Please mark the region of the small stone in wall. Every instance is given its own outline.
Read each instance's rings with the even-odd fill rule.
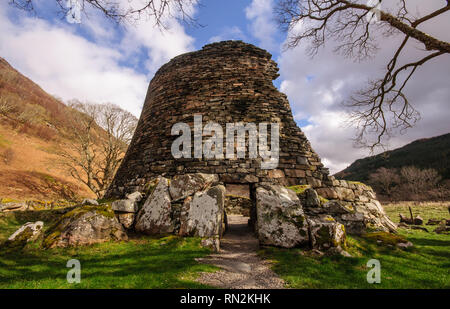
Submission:
[[[192,195],[196,192],[206,189],[208,187],[218,183],[218,175],[214,174],[210,174],[194,173],[196,174],[191,174],[177,175],[171,180],[169,189],[171,197],[173,201],[177,201],[185,198]]]
[[[117,212],[128,213],[134,213],[138,211],[138,206],[136,201],[128,199],[125,199],[121,200],[117,200],[111,203],[113,204],[111,204],[112,210],[113,210]]]
[[[123,226],[123,227],[127,229],[131,229],[133,226],[134,221],[136,216],[135,213],[116,213],[116,216],[118,220]]]
[[[137,203],[140,202],[143,198],[143,196],[141,192],[137,191],[136,192],[129,194],[126,195],[126,197],[127,199]]]
[[[338,215],[346,214],[355,213],[355,209],[349,204],[341,201],[335,200],[327,202],[323,206],[325,212],[333,216]]]
[[[84,199],[82,202],[82,204],[83,206],[88,205],[98,206],[99,204],[97,200],[93,199]]]
[[[309,207],[319,207],[321,206],[321,202],[320,201],[319,196],[315,190],[311,188],[307,188],[305,191],[306,199],[305,201],[306,205],[304,206]]]
[[[0,212],[19,211],[24,211],[29,209],[28,204],[25,202],[15,202],[1,203],[0,201]]]

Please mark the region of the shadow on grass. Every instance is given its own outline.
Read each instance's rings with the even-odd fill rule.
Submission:
[[[260,252],[265,257],[274,261],[273,270],[279,275],[293,288],[394,288],[449,288],[450,284],[449,260],[450,254],[450,239],[441,235],[419,232],[415,233],[406,238],[414,243],[415,247],[407,250],[402,250],[395,247],[390,247],[357,237],[349,237],[349,246],[348,251],[355,257],[347,258],[339,256],[335,257],[320,257],[307,255],[299,249],[289,250],[273,248],[266,248]],[[367,274],[369,269],[365,264],[371,259],[379,259],[381,266],[381,284],[367,284]]]
[[[418,246],[434,246],[432,247],[439,246],[450,247],[450,236],[448,236],[448,240],[440,239],[426,238],[420,237],[422,238],[414,237],[409,237],[409,240],[414,244]]]
[[[194,281],[195,273],[201,271],[212,271],[214,267],[198,264],[194,259],[206,255],[209,251],[199,247],[197,241],[193,239],[186,240],[174,239],[165,243],[155,240],[150,240],[146,243],[138,245],[132,242],[124,243],[93,245],[89,247],[72,249],[56,249],[45,251],[36,251],[32,250],[20,253],[0,255],[0,287],[5,288],[151,288],[209,288]],[[74,258],[79,260],[81,264],[81,284],[71,285],[66,282],[67,270],[66,265],[67,261]]]

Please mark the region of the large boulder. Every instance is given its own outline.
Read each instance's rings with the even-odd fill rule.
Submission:
[[[107,206],[82,206],[74,209],[63,215],[59,221],[46,231],[43,243],[44,248],[64,247],[73,246],[87,245],[104,242],[112,240],[127,240],[128,238],[122,226],[117,220],[112,210]]]
[[[155,235],[172,233],[174,230],[174,223],[172,219],[172,215],[171,198],[169,192],[169,180],[163,177],[159,177],[155,188],[144,204],[137,217],[135,227],[136,231],[150,235]]]
[[[219,185],[210,188],[204,191],[196,192],[192,197],[188,197],[184,202],[181,212],[180,225],[179,235],[186,236],[211,237],[217,239],[223,235],[224,210],[225,194],[226,190],[224,186]]]
[[[257,228],[259,241],[261,245],[271,245],[281,247],[290,248],[309,244],[308,225],[300,201],[295,192],[279,185],[265,185],[257,188],[256,195]]]
[[[173,201],[177,201],[185,198],[192,195],[196,192],[204,190],[209,187],[218,183],[219,178],[217,174],[212,174],[194,173],[196,174],[191,174],[177,175],[171,180],[169,189],[171,197]]]

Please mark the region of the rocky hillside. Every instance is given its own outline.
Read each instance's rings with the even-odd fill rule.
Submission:
[[[389,168],[400,168],[408,166],[414,166],[421,169],[430,168],[437,170],[443,179],[450,179],[450,133],[436,137],[420,139],[395,150],[384,152],[375,156],[368,157],[357,160],[345,169],[335,174],[336,178],[359,181],[368,181],[369,175],[381,167]]]
[[[66,133],[69,129],[67,118],[74,111],[47,93],[35,83],[16,70],[4,59],[0,57],[0,198],[53,200],[63,198],[71,198],[77,196],[92,196],[89,190],[81,186],[55,167],[56,158],[54,151],[58,145],[64,144],[68,138]]]

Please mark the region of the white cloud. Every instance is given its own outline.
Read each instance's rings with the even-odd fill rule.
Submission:
[[[254,37],[260,41],[261,47],[270,51],[277,49],[278,51],[277,45],[274,38],[278,29],[274,21],[273,16],[273,0],[252,0],[252,2],[245,10],[247,20],[248,18],[251,22],[249,27],[251,33]]]
[[[63,22],[52,23],[42,19],[20,16],[13,21],[9,16],[22,12],[10,8],[7,4],[1,3],[0,11],[0,54],[17,69],[44,88],[48,92],[66,100],[74,98],[96,102],[113,102],[139,116],[149,82],[156,70],[163,64],[175,56],[193,49],[193,38],[187,35],[181,25],[175,19],[167,19],[168,31],[163,32],[153,26],[152,21],[146,20],[133,26],[128,25],[120,31],[94,13],[80,25],[73,25]],[[93,42],[75,32],[77,27],[82,27],[92,34]],[[143,62],[145,67],[138,70],[125,65],[133,63],[137,66]],[[122,38],[117,45],[117,38],[121,34]]]
[[[247,37],[240,28],[236,26],[231,26],[233,27],[226,27],[217,35],[210,38],[209,41],[211,43],[218,42],[226,40],[238,40],[247,41]]]
[[[380,45],[381,49],[374,59],[360,63],[356,63],[333,53],[333,45],[331,41],[313,59],[306,55],[306,42],[302,43],[299,47],[289,50],[281,55],[278,60],[282,82],[280,87],[282,92],[286,93],[290,102],[296,121],[309,124],[302,129],[310,140],[313,147],[321,157],[326,166],[330,167],[331,173],[338,172],[357,159],[371,154],[367,149],[354,148],[353,139],[355,133],[354,128],[346,125],[347,114],[341,103],[355,91],[360,89],[366,85],[367,80],[382,77],[387,63],[400,43],[401,36],[382,40]],[[405,91],[412,104],[421,114],[422,118],[418,124],[403,135],[397,135],[390,140],[390,149],[402,146],[418,138],[434,136],[450,132],[449,120],[450,116],[450,110],[448,106],[450,95],[450,90],[448,82],[448,73],[450,69],[450,58],[447,54],[428,63],[417,70]],[[443,15],[439,21],[434,21],[424,25],[424,31],[447,41],[450,35],[446,29],[450,29],[450,20]],[[419,44],[411,44],[401,62],[416,59],[423,53],[422,48]]]

